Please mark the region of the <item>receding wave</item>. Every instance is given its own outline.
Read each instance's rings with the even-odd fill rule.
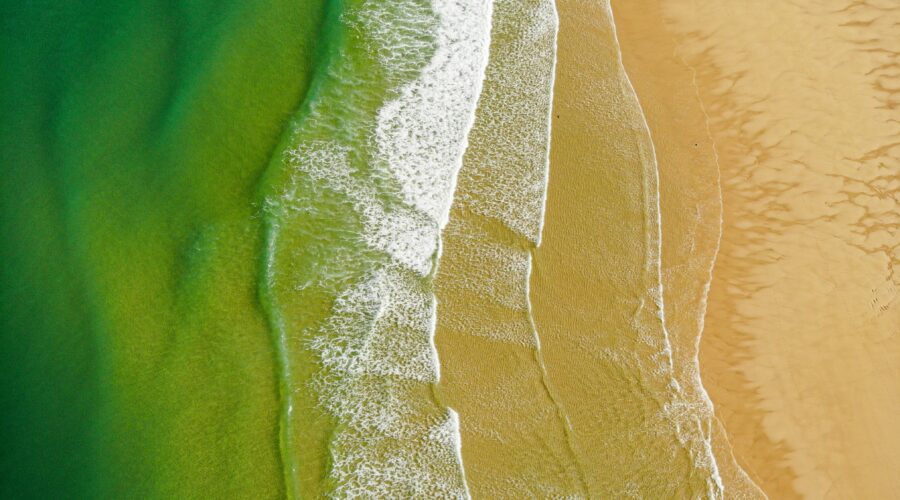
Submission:
[[[470,489],[478,497],[577,497],[585,495],[581,467],[571,447],[572,437],[564,409],[557,402],[543,365],[539,334],[532,319],[529,292],[533,250],[540,240],[547,186],[550,119],[558,22],[554,2],[547,0],[498,0],[494,7],[491,49],[485,79],[448,226],[444,232],[444,249],[435,288],[439,299],[438,346],[448,378],[441,382],[442,392],[461,414],[463,447]]]
[[[355,2],[339,14],[340,35],[328,50],[332,55],[317,82],[317,95],[297,120],[282,163],[273,165],[266,198],[268,226],[267,295],[283,357],[283,454],[299,456],[304,468],[315,468],[316,458],[303,449],[327,441],[327,460],[318,460],[327,477],[321,482],[300,478],[297,469],[287,472],[295,493],[320,493],[342,497],[371,496],[464,497],[468,496],[459,451],[457,414],[440,403],[431,391],[440,373],[433,341],[436,305],[430,281],[440,245],[440,231],[446,221],[486,62],[492,4],[486,0]],[[323,415],[319,426],[296,407],[317,408]]]

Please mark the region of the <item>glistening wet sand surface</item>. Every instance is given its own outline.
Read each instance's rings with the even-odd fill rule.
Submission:
[[[539,343],[531,321],[528,288],[531,253],[539,237],[545,191],[556,21],[552,0],[499,0],[494,4],[491,53],[476,118],[459,178],[451,218],[443,233],[443,248],[435,287],[439,306],[435,341],[441,360],[440,392],[447,404],[459,412],[462,453],[470,493],[476,498],[535,498],[583,496],[585,492],[575,462],[565,422],[543,370]]]
[[[536,249],[531,284],[535,319],[549,380],[555,388],[573,437],[574,449],[590,496],[628,496],[658,497],[712,495],[718,490],[715,460],[706,448],[707,427],[700,413],[684,400],[684,393],[677,388],[669,340],[661,319],[657,185],[653,149],[639,106],[620,63],[611,13],[606,2],[559,1],[560,25],[548,202],[542,244]]]
[[[720,421],[713,416],[706,391],[702,386],[697,359],[707,305],[707,299],[721,233],[722,209],[717,151],[706,125],[706,114],[696,89],[693,70],[673,55],[676,41],[666,28],[661,11],[656,3],[623,0],[612,2],[624,67],[630,76],[650,128],[660,174],[660,197],[662,228],[662,266],[667,328],[670,335],[678,382],[685,391],[685,396],[710,422],[712,429],[711,442],[723,482],[725,497],[760,498],[763,494],[735,461]]]

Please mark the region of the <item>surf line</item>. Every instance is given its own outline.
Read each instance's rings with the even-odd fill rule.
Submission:
[[[429,221],[426,239],[436,242],[433,250],[410,241],[408,246],[397,240],[372,242],[375,247],[385,252],[395,264],[412,272],[429,283],[434,277],[442,255],[441,232],[449,221],[449,214],[470,132],[475,122],[476,105],[482,90],[488,57],[493,0],[431,0],[431,9],[438,19],[434,34],[438,47],[417,77],[399,89],[397,97],[385,103],[378,111],[374,139],[375,155],[385,174],[398,182],[401,203],[418,216]],[[421,377],[431,383],[433,403],[447,411],[450,438],[461,484],[453,487],[452,496],[471,498],[462,457],[458,415],[455,410],[442,404],[434,390],[440,376],[440,363],[435,343],[436,323],[436,296],[430,290],[426,331],[421,332],[427,340],[429,372]],[[403,231],[391,231],[395,239]],[[378,481],[374,476],[366,480]]]
[[[451,206],[456,193],[459,175],[463,162],[463,157],[468,147],[469,135],[475,123],[478,101],[482,93],[489,56],[491,40],[491,30],[494,12],[494,0],[482,0],[485,19],[481,26],[481,50],[472,89],[472,97],[463,127],[461,140],[454,152],[448,191],[437,220],[437,249],[434,267],[431,272],[432,279],[436,275],[443,251],[442,234],[449,222]],[[459,416],[457,411],[447,405],[451,421],[452,437],[455,456],[460,470],[464,497],[471,500],[471,492],[468,484],[462,450]],[[428,340],[435,363],[435,381],[432,388],[432,397],[438,402],[435,388],[440,379],[440,361],[435,340],[437,323],[437,299],[432,290],[432,315],[428,336]],[[432,4],[437,12],[441,12],[441,6],[449,10],[459,5],[444,5],[448,0],[433,0]]]
[[[293,132],[295,124],[301,120],[310,103],[315,99],[331,63],[327,49],[315,52],[314,70],[305,94],[300,99],[291,118],[285,122],[281,134],[281,145],[275,147],[267,168],[258,186],[263,195],[259,215],[262,220],[262,243],[260,265],[260,278],[257,288],[258,299],[266,321],[274,353],[274,362],[278,388],[278,458],[282,471],[282,479],[285,498],[299,498],[299,467],[294,449],[292,418],[294,407],[293,389],[291,385],[293,374],[291,363],[287,328],[275,293],[276,271],[276,252],[279,236],[282,230],[280,222],[279,200],[267,191],[272,188],[266,178],[272,175],[274,170],[284,168],[284,144]],[[319,36],[331,44],[332,36],[342,9],[335,1],[326,0],[323,18],[319,28]]]
[[[654,196],[656,221],[656,243],[654,251],[655,257],[658,297],[655,297],[658,307],[658,314],[663,334],[664,350],[667,360],[671,387],[676,398],[682,397],[682,391],[675,377],[671,343],[665,314],[664,285],[662,277],[662,219],[659,166],[651,131],[638,95],[624,66],[614,15],[610,0],[605,0],[604,5],[609,17],[617,55],[617,62],[624,77],[625,82],[637,105],[642,127],[648,139],[649,149],[649,159],[653,167]],[[709,465],[713,483],[710,487],[710,495],[715,498],[720,498],[724,496],[724,487],[716,457],[712,451],[711,442],[711,435],[702,436],[704,452]],[[698,430],[704,435],[700,415],[691,415],[697,424]],[[707,395],[706,401],[711,407],[711,403]],[[702,394],[706,395],[705,389]]]
[[[699,368],[699,352],[700,344],[705,327],[705,320],[708,308],[708,300],[721,246],[724,228],[724,198],[722,186],[722,172],[719,152],[710,127],[710,117],[707,111],[706,106],[701,97],[699,87],[697,83],[697,71],[695,67],[687,63],[683,56],[678,54],[677,58],[681,64],[691,71],[692,78],[691,83],[695,96],[704,119],[704,126],[706,135],[711,145],[716,169],[716,186],[718,198],[718,229],[715,246],[708,270],[706,282],[704,284],[697,320],[698,332],[695,339],[693,364],[695,364],[695,382],[714,421],[724,430],[724,425],[715,413],[714,405],[703,384]],[[738,463],[726,432],[722,432],[733,465],[745,481],[753,487],[763,498],[770,498],[762,489]]]

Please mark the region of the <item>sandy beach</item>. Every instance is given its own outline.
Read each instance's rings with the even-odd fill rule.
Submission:
[[[900,497],[900,0],[491,0],[148,2],[4,2],[0,91],[3,167],[0,272],[0,498],[96,498],[777,499],[880,500]]]
[[[724,204],[722,241],[714,269],[700,351],[701,375],[741,467],[772,498],[888,498],[897,491],[900,466],[900,434],[894,418],[900,413],[900,308],[897,304],[899,123],[896,118],[897,37],[892,35],[898,14],[887,3],[834,1],[812,8],[777,2],[753,5],[739,1],[614,2],[626,67],[646,109],[660,161],[663,190],[664,247],[680,238],[664,220],[679,204],[679,185],[700,200],[710,196],[700,179],[677,175],[666,183],[667,172],[705,173],[710,162],[718,158]],[[685,81],[692,81],[706,124],[701,122]],[[695,144],[705,155],[686,155],[686,144]]]
[[[650,497],[714,495],[718,488],[713,457],[704,446],[708,431],[700,408],[673,381],[678,378],[670,339],[661,321],[657,176],[652,144],[637,101],[621,65],[610,11],[606,2],[559,1],[560,27],[549,190],[543,242],[535,252],[532,294],[535,321],[540,335],[549,379],[558,390],[560,404],[566,413],[589,496],[638,496]]]

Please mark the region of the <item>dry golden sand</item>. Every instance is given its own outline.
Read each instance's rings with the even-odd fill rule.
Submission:
[[[900,7],[893,1],[759,2],[708,0],[621,0],[615,5],[626,65],[647,112],[658,148],[664,186],[663,221],[672,210],[665,193],[693,180],[676,176],[666,187],[666,170],[691,171],[678,163],[694,161],[703,176],[710,158],[691,158],[665,147],[665,141],[698,143],[704,149],[705,126],[696,119],[695,106],[685,99],[684,68],[690,70],[718,154],[724,199],[724,232],[716,264],[701,348],[702,375],[739,462],[767,494],[775,498],[891,498],[900,488],[900,360],[900,308],[897,301],[898,219],[897,193],[900,188],[900,129],[897,108],[900,79]],[[667,115],[683,121],[678,128]],[[671,87],[659,79],[671,78]]]

